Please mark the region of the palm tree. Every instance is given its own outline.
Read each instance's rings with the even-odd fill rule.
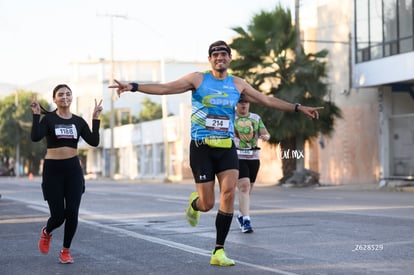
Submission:
[[[262,11],[254,16],[246,31],[241,27],[232,28],[238,34],[230,45],[236,52],[230,67],[233,74],[243,77],[255,88],[265,94],[277,97],[290,102],[295,102],[310,106],[323,106],[319,120],[309,120],[304,116],[289,112],[281,112],[271,109],[252,106],[252,111],[260,114],[271,135],[270,144],[280,144],[281,150],[297,150],[297,140],[303,142],[321,134],[328,135],[333,131],[335,118],[342,118],[340,109],[330,100],[328,86],[326,82],[327,72],[325,58],[329,52],[323,50],[314,54],[305,54],[303,49],[295,53],[296,45],[296,32],[293,25],[290,10],[285,11],[279,4],[273,11],[268,12]],[[296,158],[283,158],[282,163],[283,178],[278,182],[283,183],[292,176],[296,168]]]

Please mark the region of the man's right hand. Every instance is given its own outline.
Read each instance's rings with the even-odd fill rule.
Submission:
[[[128,83],[124,84],[115,79],[114,80],[116,84],[117,85],[110,85],[109,88],[113,88],[117,89],[117,93],[119,97],[120,95],[120,94],[124,92],[131,91],[133,87],[132,86],[132,85]]]

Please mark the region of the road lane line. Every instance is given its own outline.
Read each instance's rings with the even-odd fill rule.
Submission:
[[[180,243],[146,235],[120,228],[90,220],[79,218],[80,222],[87,224],[93,227],[96,227],[112,231],[113,232],[131,237],[137,239],[145,240],[146,241],[157,244],[177,249],[190,253],[198,255],[207,257],[211,257],[211,251],[187,245]],[[271,272],[276,274],[285,275],[298,275],[300,274],[285,271],[278,269],[250,263],[242,261],[236,260],[236,264],[246,266],[260,270]],[[37,203],[33,203],[28,206],[31,208],[42,212],[49,213],[49,209]],[[94,216],[99,216],[102,214],[94,214]],[[118,224],[122,221],[117,220]]]

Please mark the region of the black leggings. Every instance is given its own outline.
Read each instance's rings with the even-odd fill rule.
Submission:
[[[55,229],[60,227],[65,221],[63,246],[69,249],[77,227],[79,208],[84,187],[84,178],[78,157],[74,157],[69,159],[59,160],[45,159],[43,167],[43,176],[42,189],[44,198],[48,203],[50,211],[50,217],[47,222],[46,232],[50,233]]]

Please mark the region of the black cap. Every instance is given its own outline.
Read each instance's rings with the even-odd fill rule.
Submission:
[[[245,99],[244,94],[241,94],[239,99],[238,102],[238,103],[247,102],[249,102]]]

